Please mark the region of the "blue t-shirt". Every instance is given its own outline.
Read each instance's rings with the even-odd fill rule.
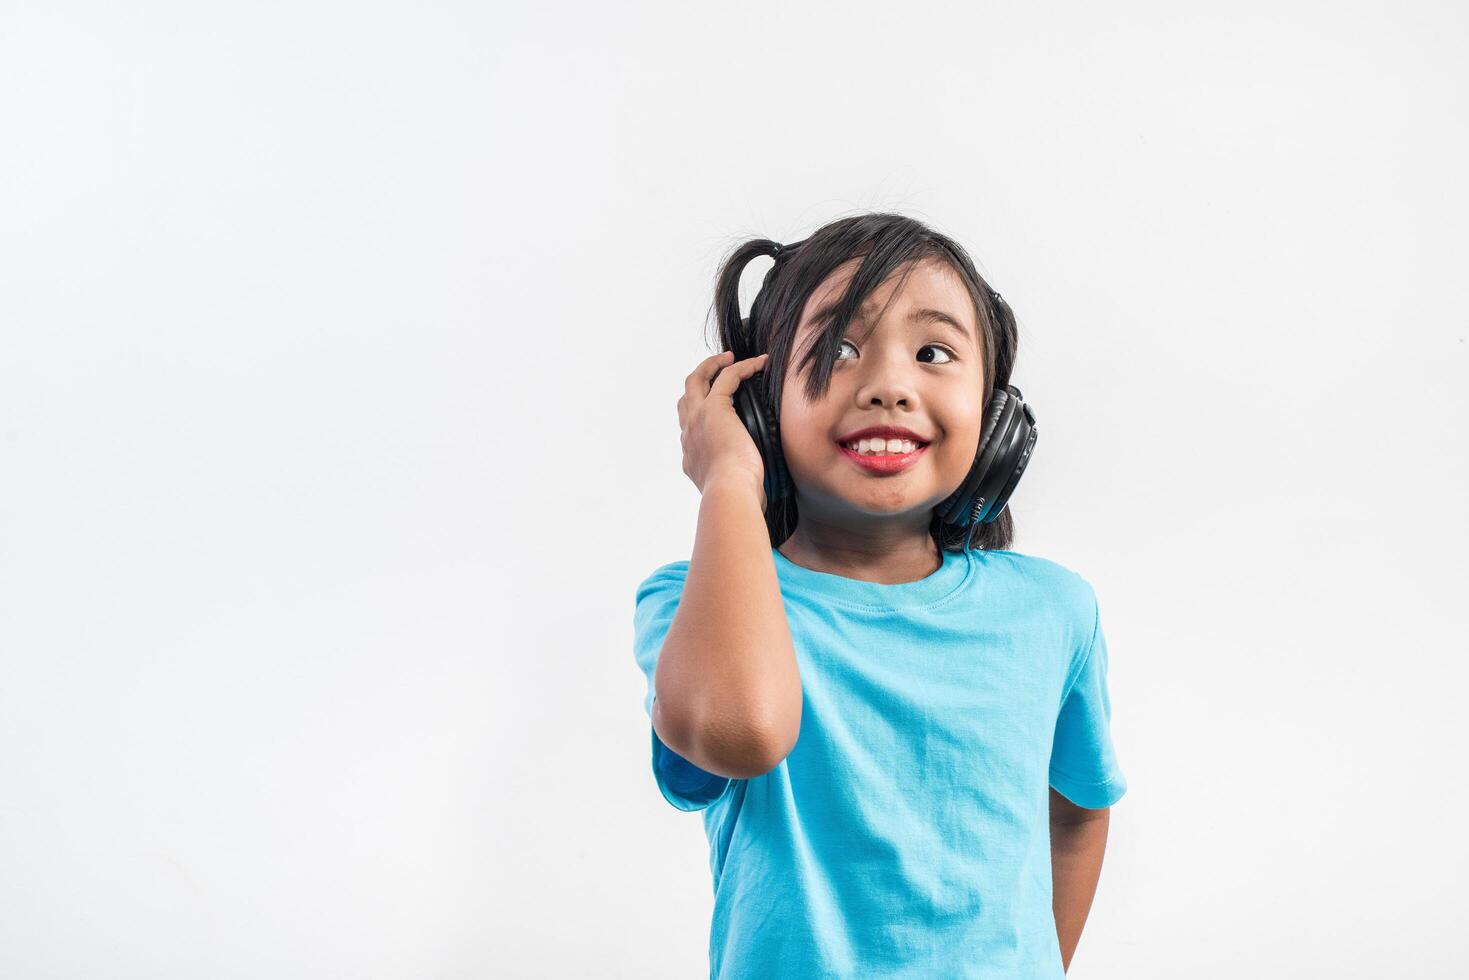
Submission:
[[[1048,785],[1084,808],[1107,808],[1127,788],[1111,741],[1106,646],[1093,589],[1083,578],[1053,561],[1009,551],[945,552],[941,568],[917,582],[879,584],[806,569],[771,549],[803,687],[798,743],[772,771],[752,779],[732,779],[707,772],[674,753],[652,732],[652,769],[663,796],[681,811],[703,811],[715,897],[710,936],[711,978],[944,977],[1064,980],[1053,912]],[[678,604],[689,563],[681,560],[655,569],[636,591],[635,657],[647,680],[645,707],[651,722],[656,661]]]

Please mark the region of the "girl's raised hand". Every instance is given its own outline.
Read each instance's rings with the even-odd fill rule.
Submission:
[[[764,507],[764,465],[758,449],[733,404],[733,397],[740,383],[764,367],[768,354],[762,354],[736,362],[731,351],[726,351],[704,359],[686,379],[684,395],[678,401],[678,413],[682,432],[683,470],[702,494],[714,476],[733,476],[752,480]]]

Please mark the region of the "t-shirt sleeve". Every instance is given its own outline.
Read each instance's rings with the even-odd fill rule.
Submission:
[[[634,618],[634,651],[636,660],[646,679],[645,709],[651,733],[651,759],[654,778],[665,799],[673,806],[684,811],[702,810],[718,800],[728,791],[732,783],[730,778],[708,772],[682,757],[664,744],[651,724],[653,704],[656,698],[655,675],[657,660],[681,596],[688,562],[678,562],[660,567],[642,583],[637,590]]]
[[[1126,782],[1118,763],[1110,731],[1111,707],[1107,684],[1108,652],[1098,610],[1094,612],[1091,640],[1087,650],[1063,699],[1056,723],[1049,772],[1050,785],[1076,805],[1091,809],[1108,808],[1125,794]]]

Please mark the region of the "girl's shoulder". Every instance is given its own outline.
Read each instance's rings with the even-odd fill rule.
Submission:
[[[975,557],[985,566],[999,572],[1006,572],[1048,594],[1069,599],[1089,611],[1095,605],[1095,592],[1090,582],[1078,572],[1057,561],[1039,556],[1011,550],[976,550]]]
[[[658,591],[665,589],[681,590],[690,562],[685,559],[663,564],[652,570],[638,585],[636,593],[639,600]]]

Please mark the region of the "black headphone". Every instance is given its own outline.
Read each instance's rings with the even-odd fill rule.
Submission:
[[[978,525],[994,521],[1004,509],[1027,464],[1038,435],[1034,414],[1017,387],[1009,385],[995,390],[988,405],[976,456],[967,476],[956,491],[935,508],[943,524],[968,529],[964,549],[969,550]],[[791,480],[781,449],[777,414],[756,381],[764,372],[760,370],[741,383],[733,398],[735,408],[759,450],[764,466],[764,487],[767,515],[773,503],[791,493]]]

